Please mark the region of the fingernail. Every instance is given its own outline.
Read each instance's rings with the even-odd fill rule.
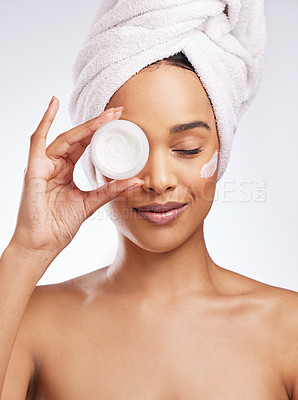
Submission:
[[[138,181],[134,181],[133,180],[132,185],[131,187],[130,185],[126,191],[128,191],[140,186],[143,184],[144,184],[144,180],[136,180]]]
[[[114,108],[115,113],[116,112],[120,112],[123,111],[124,107],[122,106],[120,107],[118,107]]]
[[[114,112],[114,108],[110,108],[106,110],[102,113],[104,114],[107,113]]]
[[[49,101],[48,109],[50,107],[53,102],[55,98],[55,96],[53,95],[50,102]]]
[[[135,178],[136,179],[132,179],[130,182],[131,185],[139,184],[143,184],[145,181],[143,179]]]
[[[115,109],[115,114],[116,118],[119,118],[121,116],[123,109],[123,107],[122,107]]]
[[[103,115],[104,116],[108,116],[109,117],[114,115],[114,111],[110,110],[110,111]]]
[[[96,117],[94,118],[101,118],[107,116],[109,117],[110,116],[114,115],[114,112],[112,107],[111,109],[109,109],[101,113]]]

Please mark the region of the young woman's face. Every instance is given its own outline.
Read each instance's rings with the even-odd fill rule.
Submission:
[[[208,98],[200,81],[195,73],[175,66],[163,65],[156,69],[148,67],[129,79],[112,97],[106,108],[124,106],[121,119],[130,121],[140,126],[144,130],[149,142],[150,151],[148,160],[145,166],[136,176],[144,180],[143,186],[123,194],[108,203],[106,207],[108,214],[120,232],[137,245],[149,251],[158,252],[168,251],[179,246],[203,226],[203,222],[211,207],[215,193],[217,173],[217,163],[215,173],[209,177],[204,166],[213,158],[214,159],[218,150],[218,141],[215,118]],[[165,203],[170,201],[187,203],[185,209],[177,219],[164,225],[157,225],[147,221],[137,214],[133,209],[152,203]],[[174,133],[170,132],[173,126],[201,120],[197,127]],[[182,151],[200,149],[198,154],[187,155]],[[102,176],[103,181],[107,182],[112,179]]]

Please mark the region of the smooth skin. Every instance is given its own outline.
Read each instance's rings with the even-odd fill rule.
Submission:
[[[0,274],[1,311],[6,323],[1,336],[1,367],[5,365],[12,348],[1,400],[24,399],[29,385],[28,399],[63,400],[99,399],[108,400],[270,400],[298,399],[298,293],[267,285],[220,267],[209,257],[204,238],[204,221],[211,208],[216,187],[216,175],[207,179],[199,177],[201,168],[219,148],[214,115],[208,98],[200,81],[194,73],[177,67],[162,65],[158,68],[147,67],[127,81],[112,97],[106,108],[124,106],[121,118],[138,124],[146,133],[150,147],[149,161],[136,177],[144,181],[132,191],[119,190],[113,197],[108,189],[114,182],[103,176],[105,190],[97,189],[96,201],[89,202],[90,196],[75,189],[70,176],[74,165],[100,122],[88,122],[90,131],[83,133],[84,127],[76,128],[60,136],[47,149],[49,161],[37,155],[31,157],[26,174],[17,227],[10,244],[1,257]],[[108,266],[59,284],[35,286],[52,261],[72,239],[80,224],[104,203],[118,231],[119,245],[114,262]],[[60,211],[51,208],[49,188],[67,193],[63,207],[67,217],[51,223],[46,219],[37,227],[32,221],[32,202],[28,200],[35,192],[35,178],[42,162],[47,165],[42,180],[48,201],[41,199],[34,205],[40,210]],[[164,203],[168,201],[179,201],[189,203],[178,219],[166,225],[154,225],[138,216],[132,209],[152,202]],[[170,136],[171,126],[195,120],[204,121],[211,129],[197,128]],[[32,140],[31,146],[40,147],[39,155],[43,153],[48,123],[39,140]],[[59,105],[56,99],[48,112],[52,121]],[[59,179],[49,184],[58,159]],[[203,151],[189,157],[181,151],[199,148]],[[74,212],[82,213],[82,219],[72,226]],[[71,165],[63,159],[71,152],[73,159]],[[73,189],[80,200],[73,204]],[[13,345],[10,338],[17,337]]]

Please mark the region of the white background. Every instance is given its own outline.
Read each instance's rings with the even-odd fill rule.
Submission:
[[[215,262],[223,267],[272,285],[298,291],[297,236],[298,219],[297,156],[298,140],[297,136],[298,48],[296,41],[298,37],[298,0],[266,0],[266,11],[268,41],[263,79],[258,95],[242,120],[235,138],[229,165],[217,188],[215,201],[205,223],[205,234],[208,251]],[[0,17],[1,62],[0,86],[1,90],[1,116],[0,120],[1,142],[0,172],[1,177],[0,238],[0,253],[6,247],[14,231],[23,181],[23,171],[27,163],[30,136],[35,129],[53,94],[60,99],[60,109],[48,137],[49,144],[58,134],[71,128],[68,112],[68,101],[72,89],[71,70],[75,57],[85,38],[98,0],[83,2],[54,0],[47,2],[34,0],[2,2]],[[53,261],[37,285],[60,282],[102,267],[113,261],[117,245],[116,229],[102,211],[84,222],[71,244]],[[76,168],[77,181],[81,181],[82,177],[80,169]]]

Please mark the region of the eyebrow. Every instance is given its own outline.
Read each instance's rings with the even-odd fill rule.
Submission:
[[[170,128],[170,135],[180,133],[185,131],[188,130],[196,128],[204,128],[209,131],[211,130],[209,125],[205,122],[201,121],[193,121],[191,122],[180,124],[175,125]]]
[[[205,122],[201,121],[194,121],[190,122],[181,124],[177,124],[171,127],[170,130],[170,135],[171,135],[183,132],[191,129],[198,128],[204,128],[210,132],[211,130],[210,126]],[[137,125],[145,132],[146,132],[144,128],[139,124]]]

